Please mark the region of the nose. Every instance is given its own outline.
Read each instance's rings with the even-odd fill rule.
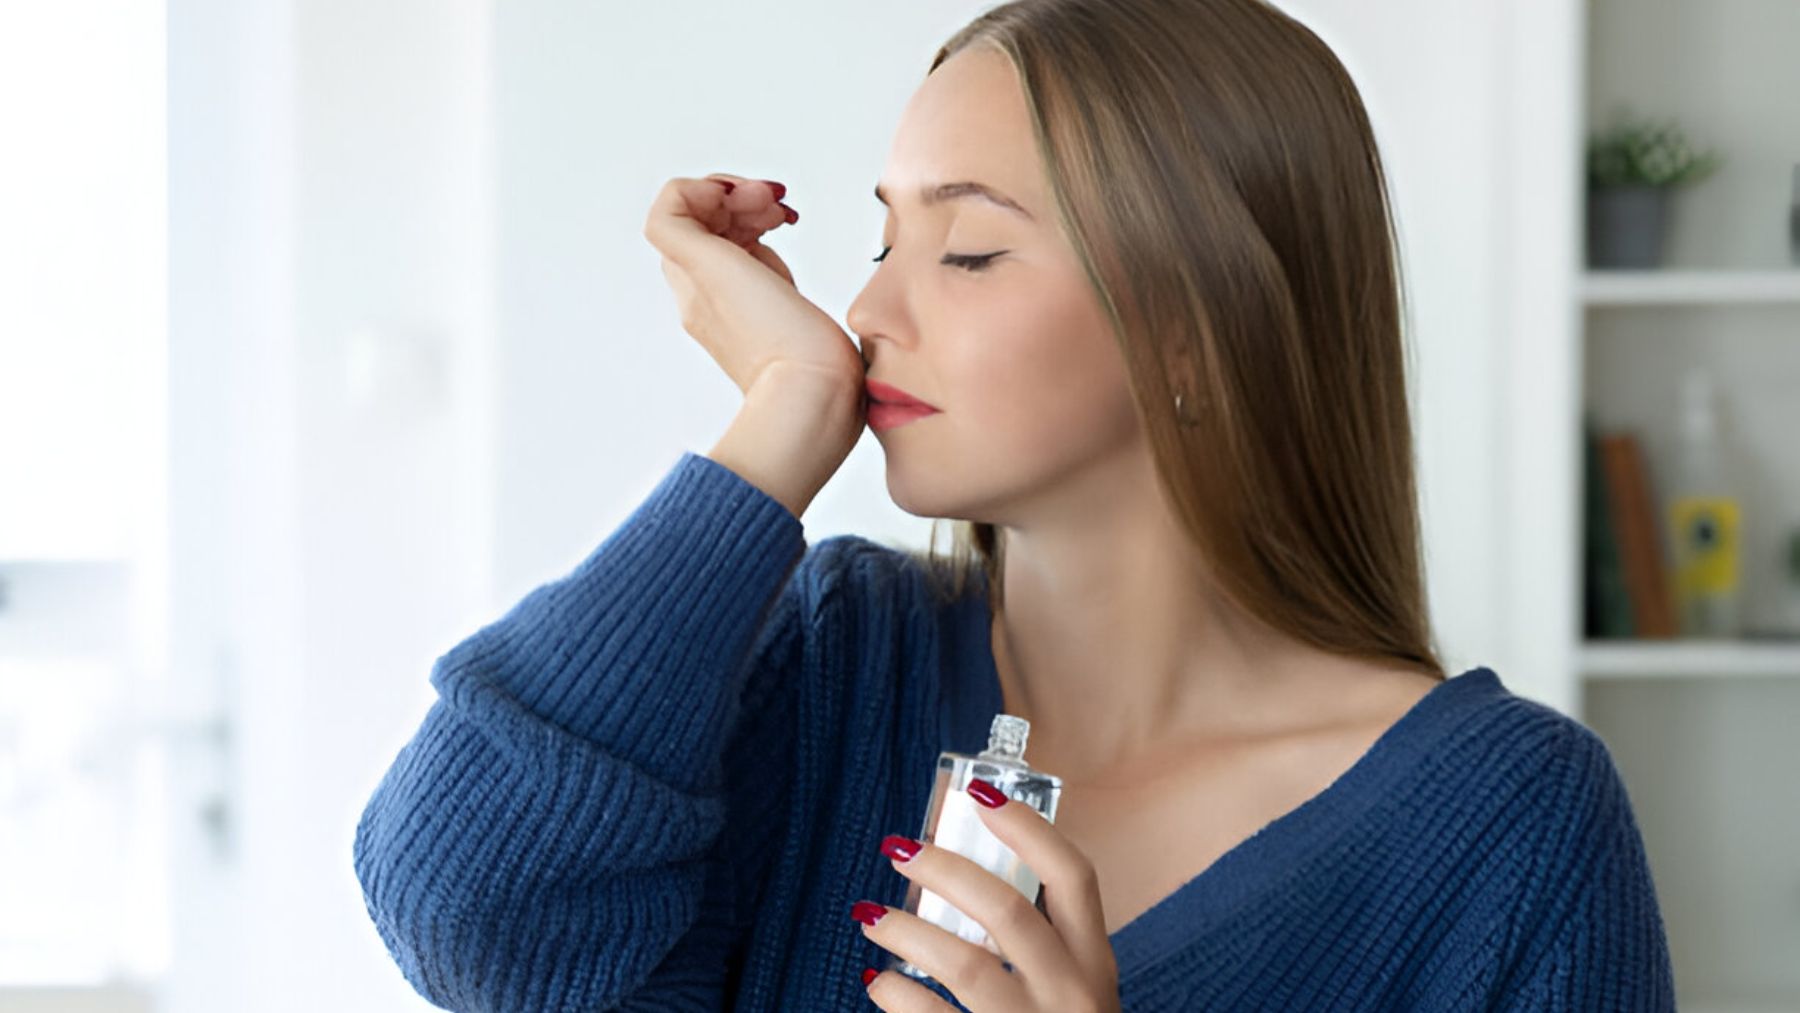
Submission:
[[[858,337],[866,368],[871,363],[871,343],[880,340],[891,340],[904,329],[903,313],[892,277],[884,283],[883,278],[892,272],[884,272],[880,266],[853,300],[845,313],[845,324],[849,331]]]
[[[856,296],[846,311],[845,322],[850,331],[858,336],[866,348],[867,335],[872,331],[873,323],[871,319],[869,306],[870,290],[874,283],[872,278]]]

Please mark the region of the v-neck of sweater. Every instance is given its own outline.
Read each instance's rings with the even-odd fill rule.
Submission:
[[[1122,982],[1151,967],[1202,932],[1276,886],[1309,856],[1343,836],[1361,812],[1389,796],[1429,753],[1460,714],[1506,692],[1491,668],[1475,667],[1432,688],[1378,738],[1353,765],[1320,792],[1271,821],[1109,936]],[[945,750],[973,755],[986,748],[991,722],[1004,703],[992,648],[992,616],[983,587],[955,604],[959,625],[955,667],[943,675],[940,729]]]

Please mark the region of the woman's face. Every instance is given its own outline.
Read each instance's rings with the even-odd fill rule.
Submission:
[[[1044,511],[1089,510],[1121,454],[1144,449],[1124,367],[1103,313],[1050,202],[1019,81],[1008,58],[987,48],[962,49],[927,77],[904,111],[879,188],[889,208],[882,243],[889,250],[847,312],[846,323],[860,338],[870,378],[899,388],[941,411],[876,434],[886,454],[888,490],[897,505],[915,515],[1020,525]],[[933,202],[922,198],[921,188],[968,182],[985,185],[1023,208],[1016,211],[969,191]],[[945,255],[988,257],[984,264],[943,263]],[[1051,488],[1073,494],[1052,504],[1043,499]]]

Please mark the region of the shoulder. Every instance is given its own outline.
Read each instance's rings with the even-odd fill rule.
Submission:
[[[904,563],[905,551],[876,541],[859,534],[845,533],[830,536],[812,543],[807,548],[799,568],[811,582],[840,589],[847,585],[891,581]]]
[[[1449,680],[1436,691],[1451,697],[1443,708],[1446,745],[1466,758],[1513,780],[1556,785],[1617,776],[1608,748],[1598,734],[1573,716],[1534,699],[1514,694],[1492,668],[1478,667]]]
[[[1596,853],[1637,832],[1627,787],[1608,747],[1598,734],[1576,719],[1544,705],[1525,700],[1526,705],[1540,712],[1535,719],[1544,723],[1545,756],[1536,764],[1537,789],[1533,794],[1536,804],[1536,817],[1544,848],[1551,854],[1605,858]],[[1554,864],[1556,859],[1547,859],[1545,864]]]
[[[842,622],[917,608],[924,590],[919,564],[909,550],[879,542],[858,534],[836,534],[808,544],[789,577],[775,606],[774,626],[788,626],[807,631],[827,626],[842,628]]]
[[[1483,668],[1459,677],[1480,680],[1469,685],[1475,705],[1465,735],[1498,748],[1494,755],[1497,760],[1518,765],[1520,775],[1555,786],[1617,781],[1618,774],[1609,749],[1599,735],[1577,718],[1537,700],[1512,693],[1492,670]]]
[[[845,533],[827,537],[809,545],[798,567],[798,576],[821,595],[857,595],[889,602],[922,591],[932,566],[924,551],[852,533]]]
[[[1493,804],[1481,813],[1485,854],[1468,856],[1467,874],[1487,888],[1473,893],[1488,898],[1507,923],[1499,965],[1509,968],[1504,989],[1534,991],[1556,984],[1587,990],[1584,1002],[1531,1002],[1532,1007],[1588,1008],[1601,992],[1660,997],[1656,1008],[1671,1008],[1667,947],[1645,843],[1625,783],[1608,747],[1598,734],[1575,718],[1546,705],[1509,694],[1494,706],[1494,719],[1483,734],[1493,753],[1492,765],[1504,774],[1494,778]],[[1598,984],[1610,974],[1620,979],[1609,985]]]
[[[1628,792],[1609,748],[1597,733],[1574,717],[1541,702],[1509,692],[1493,670],[1482,668],[1457,676],[1438,691],[1453,695],[1444,708],[1442,735],[1433,750],[1442,779],[1437,788],[1446,804],[1480,811],[1467,813],[1488,823],[1511,853],[1508,857],[1542,871],[1552,864],[1582,861],[1599,842],[1615,839],[1614,828],[1633,826]]]
[[[1451,677],[1425,697],[1391,747],[1375,781],[1379,797],[1373,847],[1396,858],[1392,866],[1446,895],[1457,895],[1461,918],[1487,919],[1509,950],[1561,923],[1598,880],[1620,866],[1642,876],[1641,841],[1624,782],[1606,743],[1581,721],[1547,704],[1511,693],[1491,669],[1479,668]]]

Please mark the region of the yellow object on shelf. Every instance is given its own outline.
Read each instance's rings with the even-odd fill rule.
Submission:
[[[1727,591],[1735,587],[1739,580],[1740,511],[1736,500],[1727,498],[1685,497],[1675,501],[1672,507],[1672,523],[1677,539],[1676,579],[1678,589],[1690,593],[1713,593]]]
[[[1672,573],[1677,609],[1684,633],[1721,632],[1719,626],[1731,627],[1741,575],[1741,513],[1737,499],[1723,497],[1685,496],[1674,499],[1669,510],[1673,543]]]

